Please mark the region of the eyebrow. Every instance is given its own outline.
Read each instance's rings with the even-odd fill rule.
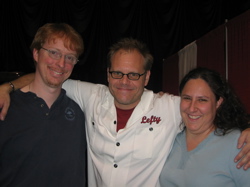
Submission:
[[[61,53],[63,53],[65,52],[63,52],[59,49],[52,47],[48,47],[50,51],[51,50],[55,50]],[[77,54],[73,53],[66,53],[64,54],[67,55],[72,55],[77,56]]]
[[[211,97],[205,96],[195,96],[195,98],[205,98],[209,99]],[[187,94],[181,94],[181,96],[194,97]]]

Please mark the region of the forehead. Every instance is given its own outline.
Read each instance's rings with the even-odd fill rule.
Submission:
[[[72,50],[71,48],[73,47],[73,44],[69,38],[65,36],[62,36],[54,34],[55,35],[52,35],[45,40],[45,43],[51,44],[55,44],[59,42],[58,41],[62,42],[64,46],[65,47]]]
[[[136,50],[128,50],[120,49],[115,53],[111,59],[111,68],[123,69],[132,70],[130,71],[137,70],[139,71],[144,69],[144,59],[142,55]]]
[[[45,43],[46,44],[52,47],[54,47],[58,49],[62,49],[61,50],[63,49],[73,53],[76,53],[76,51],[72,46],[70,42],[69,44],[69,41],[64,38],[56,37],[52,38],[50,40],[46,40]]]
[[[207,82],[202,79],[198,78],[199,79],[190,79],[186,84],[183,89],[182,94],[195,95],[206,96],[210,96],[210,98],[213,94],[214,96],[214,94],[211,89]]]

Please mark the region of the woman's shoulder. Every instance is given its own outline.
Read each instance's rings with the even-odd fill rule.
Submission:
[[[240,136],[241,135],[241,131],[237,129],[234,129],[228,132],[228,133],[224,135],[226,137],[224,138],[235,140],[235,138]]]

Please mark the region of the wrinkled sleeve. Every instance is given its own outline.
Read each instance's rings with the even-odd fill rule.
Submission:
[[[66,90],[67,96],[69,97],[77,103],[84,112],[85,112],[86,105],[88,104],[89,99],[91,96],[91,94],[96,87],[96,84],[91,83],[77,80],[68,79],[68,80],[64,82],[62,87]]]

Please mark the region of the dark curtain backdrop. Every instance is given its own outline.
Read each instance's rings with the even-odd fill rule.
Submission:
[[[59,0],[1,0],[0,13],[1,24],[0,45],[0,56],[1,60],[0,67],[0,72],[11,72],[15,71],[27,73],[34,71],[32,56],[29,46],[38,28],[44,24],[50,22],[65,22],[71,25],[82,35],[85,45],[85,52],[80,58],[80,62],[75,67],[71,78],[78,79],[98,83],[106,84],[106,56],[110,45],[123,37],[134,37],[146,43],[149,47],[155,59],[150,82],[148,88],[157,91],[162,90],[162,63],[164,59],[176,52],[187,44],[199,38],[211,30],[224,23],[225,19],[230,19],[240,14],[249,9],[250,5],[249,0],[160,0]]]

